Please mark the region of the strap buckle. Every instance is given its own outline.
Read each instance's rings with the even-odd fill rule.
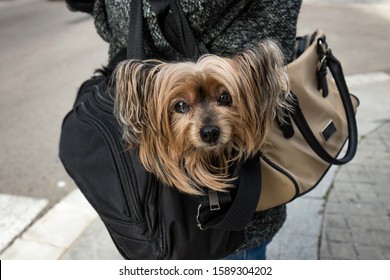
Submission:
[[[317,70],[319,71],[326,61],[327,55],[330,49],[329,48],[327,43],[326,42],[324,37],[320,37],[322,38],[319,38],[317,42],[318,42],[317,47],[317,51],[319,58],[319,64],[318,62]]]

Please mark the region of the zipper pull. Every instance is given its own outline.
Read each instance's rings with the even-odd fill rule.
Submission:
[[[218,196],[218,193],[216,191],[209,189],[208,191],[209,203],[210,207],[210,211],[215,211],[220,210],[220,204]]]

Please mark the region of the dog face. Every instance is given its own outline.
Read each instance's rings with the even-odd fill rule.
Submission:
[[[115,72],[116,91],[115,112],[124,130],[124,140],[129,144],[129,148],[140,147],[140,159],[145,168],[153,173],[165,184],[173,186],[186,193],[199,194],[201,186],[217,190],[222,190],[231,186],[234,179],[229,175],[228,168],[232,162],[253,156],[261,149],[272,121],[281,107],[285,107],[289,86],[287,75],[284,71],[282,54],[278,47],[270,41],[266,41],[232,58],[223,58],[213,55],[202,56],[197,62],[166,63],[151,60],[143,61],[131,60],[120,63]]]

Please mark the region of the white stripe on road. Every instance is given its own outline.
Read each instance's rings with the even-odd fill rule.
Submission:
[[[97,216],[97,214],[84,198],[78,189],[76,189],[57,204],[18,238],[15,241],[12,245],[8,247],[0,257],[0,259],[23,259],[27,260],[38,259],[58,259],[73,243],[85,230],[93,221]]]
[[[0,252],[6,248],[12,241],[26,229],[46,206],[47,206],[48,202],[46,199],[36,199],[25,197],[4,194],[0,194]]]
[[[390,75],[384,72],[370,72],[372,73],[368,73],[351,75],[346,76],[346,81],[348,86],[350,87],[363,85],[367,84],[372,83],[384,82],[390,80]]]

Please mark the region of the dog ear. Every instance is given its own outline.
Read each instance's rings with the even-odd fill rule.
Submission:
[[[256,87],[254,89],[263,94],[269,93],[278,95],[282,92],[289,91],[289,82],[287,74],[284,69],[284,56],[277,44],[270,40],[265,40],[253,47],[236,55],[234,59],[239,69],[243,75],[241,76],[247,80],[245,84]]]
[[[280,109],[286,106],[286,98],[289,94],[289,80],[284,68],[284,57],[280,49],[277,44],[270,40],[266,40],[247,50],[236,55],[233,60],[236,64],[241,83],[240,88],[241,88],[242,100],[246,109],[246,119],[248,123],[252,123],[252,136],[256,141],[255,146],[263,143],[265,135],[272,121]]]
[[[114,112],[119,122],[123,128],[124,134],[124,139],[130,144],[138,145],[140,142],[140,136],[149,126],[149,122],[147,106],[147,101],[152,91],[153,85],[153,76],[152,71],[156,64],[137,60],[127,60],[118,64],[114,72],[114,80],[116,92],[114,108]]]

